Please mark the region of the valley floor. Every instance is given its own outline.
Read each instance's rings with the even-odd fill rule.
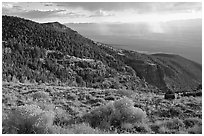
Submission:
[[[153,133],[167,133],[171,134],[176,133],[202,133],[202,97],[182,97],[172,100],[166,100],[163,95],[159,95],[154,93],[127,90],[105,89],[106,90],[87,88],[48,85],[42,84],[41,85],[35,84],[25,84],[9,82],[2,82],[2,123],[3,133],[106,133]],[[144,121],[137,123],[128,123],[114,127],[106,128],[100,127],[101,123],[97,126],[89,123],[91,121],[84,120],[84,116],[93,113],[99,115],[96,110],[103,111],[108,111],[107,109],[101,110],[104,106],[116,101],[123,99],[123,97],[132,101],[135,107],[145,112],[146,114]],[[34,130],[28,130],[31,126]],[[96,112],[90,112],[95,110]]]

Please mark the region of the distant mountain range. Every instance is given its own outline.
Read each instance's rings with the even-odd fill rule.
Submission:
[[[2,63],[3,71],[2,76],[5,81],[35,82],[75,86],[79,86],[97,88],[129,89],[137,91],[143,90],[152,91],[160,91],[165,92],[170,89],[176,92],[187,91],[191,91],[197,88],[201,84],[202,78],[202,66],[199,64],[178,55],[162,54],[154,54],[150,55],[144,54],[134,51],[116,48],[106,44],[97,42],[84,37],[77,32],[64,25],[57,22],[45,23],[42,24],[21,18],[9,16],[2,16],[2,47],[3,59]]]
[[[172,53],[181,55],[187,58],[202,64],[202,19],[190,19],[188,20],[179,20],[164,22],[159,22],[155,23],[153,22],[123,23],[69,23],[65,25],[77,31],[84,36],[103,43],[111,44],[115,47],[117,47],[129,50],[138,50],[147,51],[152,53],[159,52]]]

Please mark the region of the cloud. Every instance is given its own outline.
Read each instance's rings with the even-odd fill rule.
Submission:
[[[186,10],[184,11],[189,10],[201,11],[202,9],[202,3],[196,2],[198,3],[194,2],[187,2],[189,3],[185,2],[178,2],[180,3],[175,3],[174,6],[174,10]]]
[[[60,16],[64,16],[74,18],[80,17],[84,17],[87,15],[80,13],[75,12],[71,12],[66,10],[63,11],[57,14]]]
[[[44,18],[53,17],[59,15],[56,13],[59,13],[64,11],[66,10],[49,10],[45,11],[37,10],[28,10],[30,11],[19,12],[18,15],[19,15],[26,18]]]
[[[30,19],[35,19],[39,20],[41,19],[45,20],[47,18],[48,20],[54,18],[61,18],[66,17],[75,18],[83,17],[86,15],[78,11],[72,10],[66,8],[62,8],[56,7],[54,3],[47,2],[49,3],[41,2],[31,2],[26,3],[22,2],[16,3],[11,2],[7,3],[3,2],[5,3],[2,3],[2,14],[4,15],[8,15],[17,16]]]
[[[9,3],[4,3],[2,6],[2,14],[5,15],[19,16],[20,17],[32,19],[42,19],[46,18],[63,17],[68,17],[73,18],[82,17],[86,15],[78,13],[67,11],[69,10],[63,9],[49,9],[51,10],[43,9],[25,9],[22,7],[18,5],[8,4]]]
[[[73,18],[85,16],[85,15],[77,13],[66,11],[68,10],[49,10],[45,11],[35,10],[29,10],[31,11],[21,12],[17,14],[20,15],[22,17],[35,19],[36,17],[36,19],[45,18],[62,17],[69,17]]]
[[[201,10],[202,6],[202,4],[198,2],[69,2],[71,3],[63,2],[55,3],[55,4],[60,7],[78,8],[82,8],[89,11],[96,11],[100,10],[109,11],[118,11],[132,9],[138,12],[139,13],[159,12],[179,12],[189,10]]]
[[[9,3],[2,3],[2,8],[6,8],[8,9],[11,8],[9,9],[13,8],[13,5]]]
[[[2,15],[9,15],[22,17],[39,21],[54,20],[60,20],[63,22],[123,22],[137,22],[164,21],[173,20],[197,18],[201,18],[201,13],[202,7],[201,3],[197,2],[154,2],[61,2],[57,3],[51,2],[20,2],[16,3],[12,2],[7,3],[3,2],[2,5]],[[155,26],[156,30],[159,30],[159,27]]]
[[[194,2],[167,2],[169,3],[165,2],[167,3],[157,3],[152,5],[152,9],[149,11],[153,12],[157,12],[170,13],[184,13],[190,11],[188,10],[201,11],[202,5],[203,4],[196,2],[198,3]]]
[[[101,17],[114,16],[114,14],[112,13],[108,13],[107,11],[99,10],[97,11],[93,14],[88,17]]]
[[[22,7],[17,5],[14,5],[14,3],[4,3],[6,2],[2,3],[2,14],[5,15],[13,15],[13,13],[19,13],[17,12],[22,11]]]
[[[83,8],[84,10],[93,11],[101,10],[110,11],[114,10],[115,11],[127,9],[132,8],[136,8],[143,5],[143,4],[136,2],[138,3],[133,2],[135,3],[127,2],[69,2],[71,3],[63,2],[58,2],[60,3],[55,3],[56,5],[60,7],[79,8]]]

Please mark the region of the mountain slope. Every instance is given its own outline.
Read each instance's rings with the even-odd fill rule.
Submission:
[[[201,82],[201,66],[184,58],[175,58],[177,59],[161,56],[163,55],[147,55],[131,51],[114,48],[101,43],[95,42],[82,36],[75,31],[57,22],[40,24],[32,21],[16,17],[4,16],[2,18],[3,63],[3,80],[11,81],[16,79],[22,82],[28,81],[39,82],[54,83],[72,86],[82,86],[98,88],[111,88],[120,89],[118,88],[137,90],[142,88],[149,89],[153,86],[165,91],[169,89],[176,91],[184,91],[188,90],[190,91],[198,86]]]
[[[105,52],[91,40],[83,37],[76,32],[66,27],[62,27],[59,23],[51,23],[41,24],[15,17],[3,16],[3,48],[4,52],[3,59],[3,74],[5,78],[16,76],[17,79],[22,80],[25,78],[29,80],[34,80],[38,82],[49,82],[58,81],[61,83],[65,83],[72,86],[81,86],[107,88],[121,88],[134,89],[140,85],[140,79],[136,76],[134,71],[131,67],[127,67],[123,62],[114,58]],[[7,52],[8,49],[11,53]]]
[[[153,54],[151,55],[162,61],[163,63],[169,67],[174,70],[174,71],[177,75],[178,79],[174,82],[175,86],[175,87],[184,86],[183,90],[184,89],[188,90],[188,86],[189,87],[194,90],[196,89],[194,85],[195,84],[200,83],[201,85],[202,81],[202,67],[201,65],[197,63],[187,59],[178,55],[166,54]],[[178,89],[179,90],[182,88]]]

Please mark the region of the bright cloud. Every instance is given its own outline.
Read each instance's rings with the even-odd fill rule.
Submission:
[[[3,15],[9,15],[18,16],[34,20],[41,22],[54,20],[63,23],[77,22],[80,23],[87,22],[91,23],[112,22],[131,23],[138,22],[143,22],[156,24],[156,22],[162,22],[174,20],[180,20],[200,18],[202,17],[201,11],[202,9],[202,3],[176,2],[163,3],[159,2],[154,3],[150,2],[147,3],[137,2],[132,3],[128,2],[123,3],[119,2],[115,3],[114,2],[108,3],[103,2],[103,3],[99,2],[83,3],[79,2],[75,3],[74,2],[70,3],[69,2],[63,3],[52,3],[34,2],[30,2],[24,3],[26,2],[13,3],[2,3],[2,11]]]

